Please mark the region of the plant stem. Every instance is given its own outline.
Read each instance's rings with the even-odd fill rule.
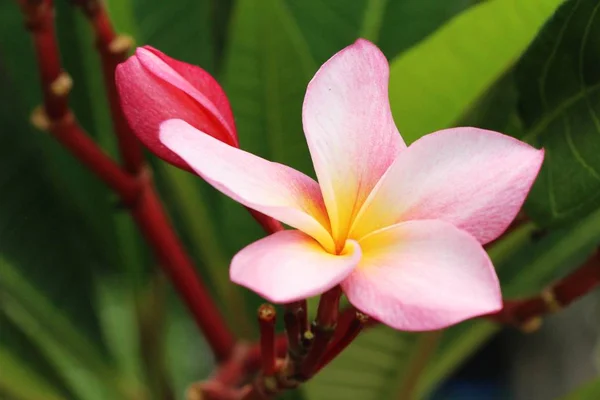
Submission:
[[[130,138],[121,140],[122,156],[127,159],[127,171],[122,170],[92,142],[75,120],[68,106],[68,96],[71,85],[70,79],[62,70],[55,33],[53,5],[52,0],[17,0],[24,16],[26,26],[32,34],[44,96],[44,109],[34,113],[33,121],[36,126],[47,129],[81,162],[90,169],[121,197],[122,202],[128,207],[141,232],[190,310],[218,360],[223,360],[229,357],[233,349],[235,340],[205,287],[199,279],[189,258],[185,252],[168,219],[153,186],[150,172],[136,156],[137,152],[133,147],[140,147],[129,131]],[[111,108],[119,112],[116,96],[110,96],[112,83],[107,81]],[[126,137],[128,126],[117,119],[114,126]],[[111,27],[104,13],[103,22],[95,25],[104,32]],[[105,38],[105,33],[98,33],[98,37]]]
[[[134,175],[141,172],[145,164],[141,145],[129,127],[121,108],[115,80],[115,72],[117,65],[126,60],[128,54],[134,41],[128,36],[116,35],[106,10],[101,1],[95,0],[73,0],[83,11],[93,28],[96,38],[96,44],[101,60],[102,71],[114,129],[117,137],[121,158],[126,170]]]
[[[592,256],[579,268],[552,286],[543,291],[538,295],[522,300],[505,300],[503,310],[487,316],[491,320],[520,327],[527,331],[535,330],[540,324],[542,315],[557,312],[574,301],[600,285],[600,253],[597,249]]]
[[[314,373],[319,364],[332,337],[337,324],[339,312],[339,304],[341,296],[341,288],[338,286],[323,294],[320,300],[315,321],[313,324],[314,340],[306,357],[303,361],[300,367],[300,371],[295,371],[296,375],[298,372],[301,380],[308,380]]]
[[[276,316],[275,308],[269,304],[262,304],[258,310],[258,320],[260,332],[260,340],[262,359],[262,372],[266,377],[274,375],[276,368],[275,328]]]
[[[244,370],[246,374],[253,374],[260,368],[261,364],[261,349],[259,343],[256,343],[249,348],[249,349],[245,359],[243,360]],[[288,348],[288,340],[286,334],[275,335],[275,352],[278,357],[284,357]]]
[[[314,373],[317,373],[326,366],[351,344],[362,331],[366,324],[370,320],[368,316],[351,308],[354,312],[354,318],[347,324],[338,326],[334,335],[332,342],[319,364]]]

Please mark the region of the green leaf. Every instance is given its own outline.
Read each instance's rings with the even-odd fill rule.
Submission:
[[[300,31],[308,44],[309,49],[317,65],[321,65],[335,53],[352,42],[360,36],[377,43],[385,54],[390,59],[417,43],[453,16],[471,5],[473,0],[458,0],[443,2],[435,0],[355,0],[351,2],[344,0],[279,0],[284,2],[297,24]]]
[[[572,0],[563,5],[552,20],[547,24],[518,65],[517,73],[521,115],[527,129],[525,140],[546,150],[544,166],[530,197],[527,212],[544,226],[569,222],[585,215],[600,205],[600,164],[596,155],[600,148],[600,117],[598,111],[600,100],[598,89],[600,85],[600,73],[597,68],[600,58],[597,48],[600,44],[600,2],[593,0]]]
[[[65,381],[52,365],[39,350],[34,342],[29,339],[13,322],[0,311],[0,365],[5,369],[14,372],[8,372],[6,377],[0,375],[0,393],[10,393],[18,399],[19,395],[28,396],[21,391],[30,392],[43,391],[46,386],[50,392],[61,398],[73,398],[73,393],[68,387]],[[0,305],[6,295],[4,290],[0,287]],[[22,384],[26,379],[30,384]],[[21,386],[30,386],[25,388]]]
[[[24,365],[20,359],[14,357],[7,348],[0,347],[0,365],[2,365],[2,373],[0,376],[0,392],[20,400],[35,400],[43,398],[49,400],[60,400],[67,398],[43,378],[30,369],[29,365]]]
[[[566,396],[561,398],[561,400],[595,400],[600,398],[600,378],[587,383],[570,394]]]
[[[459,126],[470,126],[497,131],[512,136],[522,136],[522,123],[517,113],[517,105],[518,95],[515,81],[514,72],[510,70],[482,95],[474,106],[470,108],[459,122]]]
[[[414,45],[434,31],[445,22],[474,4],[474,0],[457,0],[440,2],[439,0],[404,0],[400,1],[388,0],[369,0],[369,8],[380,15],[365,21],[363,25],[362,36],[376,42],[388,58],[392,58]]]
[[[166,2],[159,0],[128,0],[132,4],[136,23],[135,27],[123,28],[129,30],[131,35],[136,33],[139,45],[149,44],[165,52],[170,56],[186,62],[198,65],[210,72],[214,72],[213,41],[211,0],[179,0]],[[119,3],[121,0],[112,0],[113,3]]]
[[[81,332],[68,318],[62,310],[56,308],[43,293],[27,282],[23,275],[6,258],[0,258],[0,279],[3,296],[0,311],[8,317],[39,349],[81,399],[99,399],[109,395],[120,399],[125,387],[99,347],[97,341]]]
[[[460,14],[417,45],[391,61],[390,96],[392,111],[405,140],[411,142],[423,135],[456,124],[496,80],[507,71],[534,38],[538,30],[563,0],[489,0],[472,7]]]

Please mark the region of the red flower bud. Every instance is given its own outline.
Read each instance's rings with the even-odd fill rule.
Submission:
[[[181,168],[191,171],[190,167],[177,155],[163,145],[158,138],[160,123],[170,119],[182,119],[199,130],[232,146],[239,147],[235,125],[229,102],[223,90],[214,78],[201,68],[173,59],[148,45],[137,49],[135,54],[116,68],[116,84],[119,92],[122,108],[130,126],[141,142],[160,158]]]

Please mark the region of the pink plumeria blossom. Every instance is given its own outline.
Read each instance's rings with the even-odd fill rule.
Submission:
[[[303,108],[303,124],[318,181],[284,165],[268,161],[200,133],[193,125],[180,119],[168,120],[160,126],[160,141],[210,184],[233,199],[297,229],[277,232],[242,249],[232,260],[230,274],[233,281],[255,291],[272,302],[285,303],[317,295],[340,284],[348,299],[357,309],[394,328],[413,331],[439,329],[472,317],[498,311],[502,305],[499,283],[491,262],[482,246],[501,235],[519,211],[543,161],[543,152],[503,134],[474,128],[453,128],[427,135],[407,148],[392,119],[388,97],[389,66],[386,59],[376,46],[365,40],[359,40],[335,55],[321,67],[308,86]]]

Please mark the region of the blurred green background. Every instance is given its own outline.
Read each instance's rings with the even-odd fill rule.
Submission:
[[[138,45],[151,44],[173,57],[201,66],[216,76],[231,99],[242,147],[266,158],[282,162],[314,176],[301,126],[301,106],[306,85],[321,63],[360,36],[377,43],[391,62],[390,101],[397,125],[408,142],[438,129],[464,124],[497,130],[547,149],[545,165],[525,208],[532,220],[490,250],[507,298],[532,295],[583,263],[600,241],[600,0],[106,0],[106,4],[119,32],[133,35]],[[117,199],[49,137],[30,126],[29,113],[42,99],[31,43],[15,1],[1,0],[0,17],[0,398],[13,400],[64,399],[157,399],[182,398],[186,386],[209,375],[214,362],[188,313],[166,282]],[[335,362],[289,398],[313,400],[389,400],[427,397],[502,328],[477,319],[439,333],[408,334],[381,327],[366,332]],[[257,338],[253,318],[260,299],[228,282],[228,261],[238,249],[263,235],[244,209],[215,191],[199,179],[153,159],[158,186],[184,241],[233,327],[247,338]],[[109,154],[117,154],[92,33],[84,18],[67,0],[55,0],[62,59],[75,84],[70,103],[80,121]],[[591,382],[564,400],[600,399],[600,381]],[[514,398],[504,389],[493,388],[484,394],[456,398]],[[590,350],[586,363],[598,356]],[[599,326],[599,311],[593,320]]]

